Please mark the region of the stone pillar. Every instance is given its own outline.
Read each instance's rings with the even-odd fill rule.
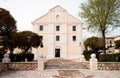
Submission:
[[[3,63],[9,63],[10,61],[9,54],[5,53],[7,54],[4,54],[4,58],[2,60]]]
[[[46,57],[42,55],[39,57],[38,58],[38,70],[44,70],[45,67]]]
[[[91,54],[90,65],[90,71],[94,74],[95,71],[97,71],[98,64],[98,60],[96,59],[96,55],[95,54]]]
[[[85,61],[85,56],[83,55],[81,55],[80,60],[80,62],[85,62],[86,60]]]

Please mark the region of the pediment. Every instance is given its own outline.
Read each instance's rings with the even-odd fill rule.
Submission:
[[[65,9],[58,5],[57,6],[49,10],[50,11],[67,11]]]

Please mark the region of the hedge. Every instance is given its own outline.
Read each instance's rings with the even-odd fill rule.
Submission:
[[[110,54],[104,54],[106,55],[97,53],[90,51],[84,51],[83,54],[84,55],[86,60],[89,61],[90,59],[91,54],[94,53],[95,53],[97,58],[99,62],[120,62],[120,53]]]
[[[99,61],[102,62],[120,62],[120,53],[115,53],[117,54],[107,54],[103,55],[105,54],[100,54],[99,57]]]
[[[10,54],[9,58],[11,59],[11,62],[22,62],[23,61],[24,62],[26,58],[28,61],[33,61],[34,57],[34,54],[32,53],[20,53],[18,54]]]

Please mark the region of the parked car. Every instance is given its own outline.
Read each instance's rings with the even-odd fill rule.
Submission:
[[[112,51],[110,50],[106,50],[106,54],[112,54]]]

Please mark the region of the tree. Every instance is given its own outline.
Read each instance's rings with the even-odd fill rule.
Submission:
[[[0,45],[3,46],[2,49],[3,51],[7,49],[10,49],[11,53],[13,50],[11,49],[12,45],[11,47],[12,42],[11,44],[12,39],[11,35],[13,35],[11,34],[17,31],[16,22],[12,15],[11,16],[10,12],[5,9],[1,8],[0,9],[0,30],[1,44]],[[12,51],[11,52],[11,50],[12,50]]]
[[[102,39],[97,37],[93,37],[95,36],[91,37],[85,40],[84,42],[85,50],[83,54],[85,55],[87,61],[88,60],[89,60],[91,54],[94,53],[95,53],[97,58],[99,59],[99,56],[100,52],[99,52],[103,47]]]
[[[9,13],[10,12],[4,9],[0,8],[0,35],[9,35],[13,32],[16,32],[17,31],[16,22],[12,15]]]
[[[1,51],[10,50],[10,53],[13,53],[15,47],[16,49],[17,47],[20,43],[18,42],[20,41],[18,37],[19,37],[19,33],[17,32],[13,32],[15,33],[11,33],[11,38],[9,40],[9,37],[5,35],[3,36],[1,36],[0,41],[1,48],[0,46]]]
[[[109,29],[110,28],[114,29],[115,28],[120,26],[119,23],[120,25],[120,18],[119,20],[120,16],[120,0],[87,0],[87,2],[86,3],[82,3],[81,6],[82,12],[78,14],[83,18],[84,18],[88,26],[87,25],[88,30],[95,32],[100,32],[102,35],[104,46],[103,45],[104,55],[105,53],[105,34]]]
[[[101,38],[96,37],[92,36],[94,37],[91,37],[85,40],[84,43],[85,48],[87,51],[89,47],[90,49],[91,50],[94,52],[99,52],[97,51],[103,48],[103,44]]]
[[[120,50],[120,40],[116,40],[115,43],[115,48]]]
[[[40,46],[41,47],[43,47],[42,41],[40,39],[39,35],[30,31],[21,31],[23,32],[19,32],[19,37],[17,37],[21,40],[17,43],[19,44],[18,47],[18,48],[22,48],[21,49],[25,51],[23,52],[28,52],[28,50],[32,47],[36,48]]]

